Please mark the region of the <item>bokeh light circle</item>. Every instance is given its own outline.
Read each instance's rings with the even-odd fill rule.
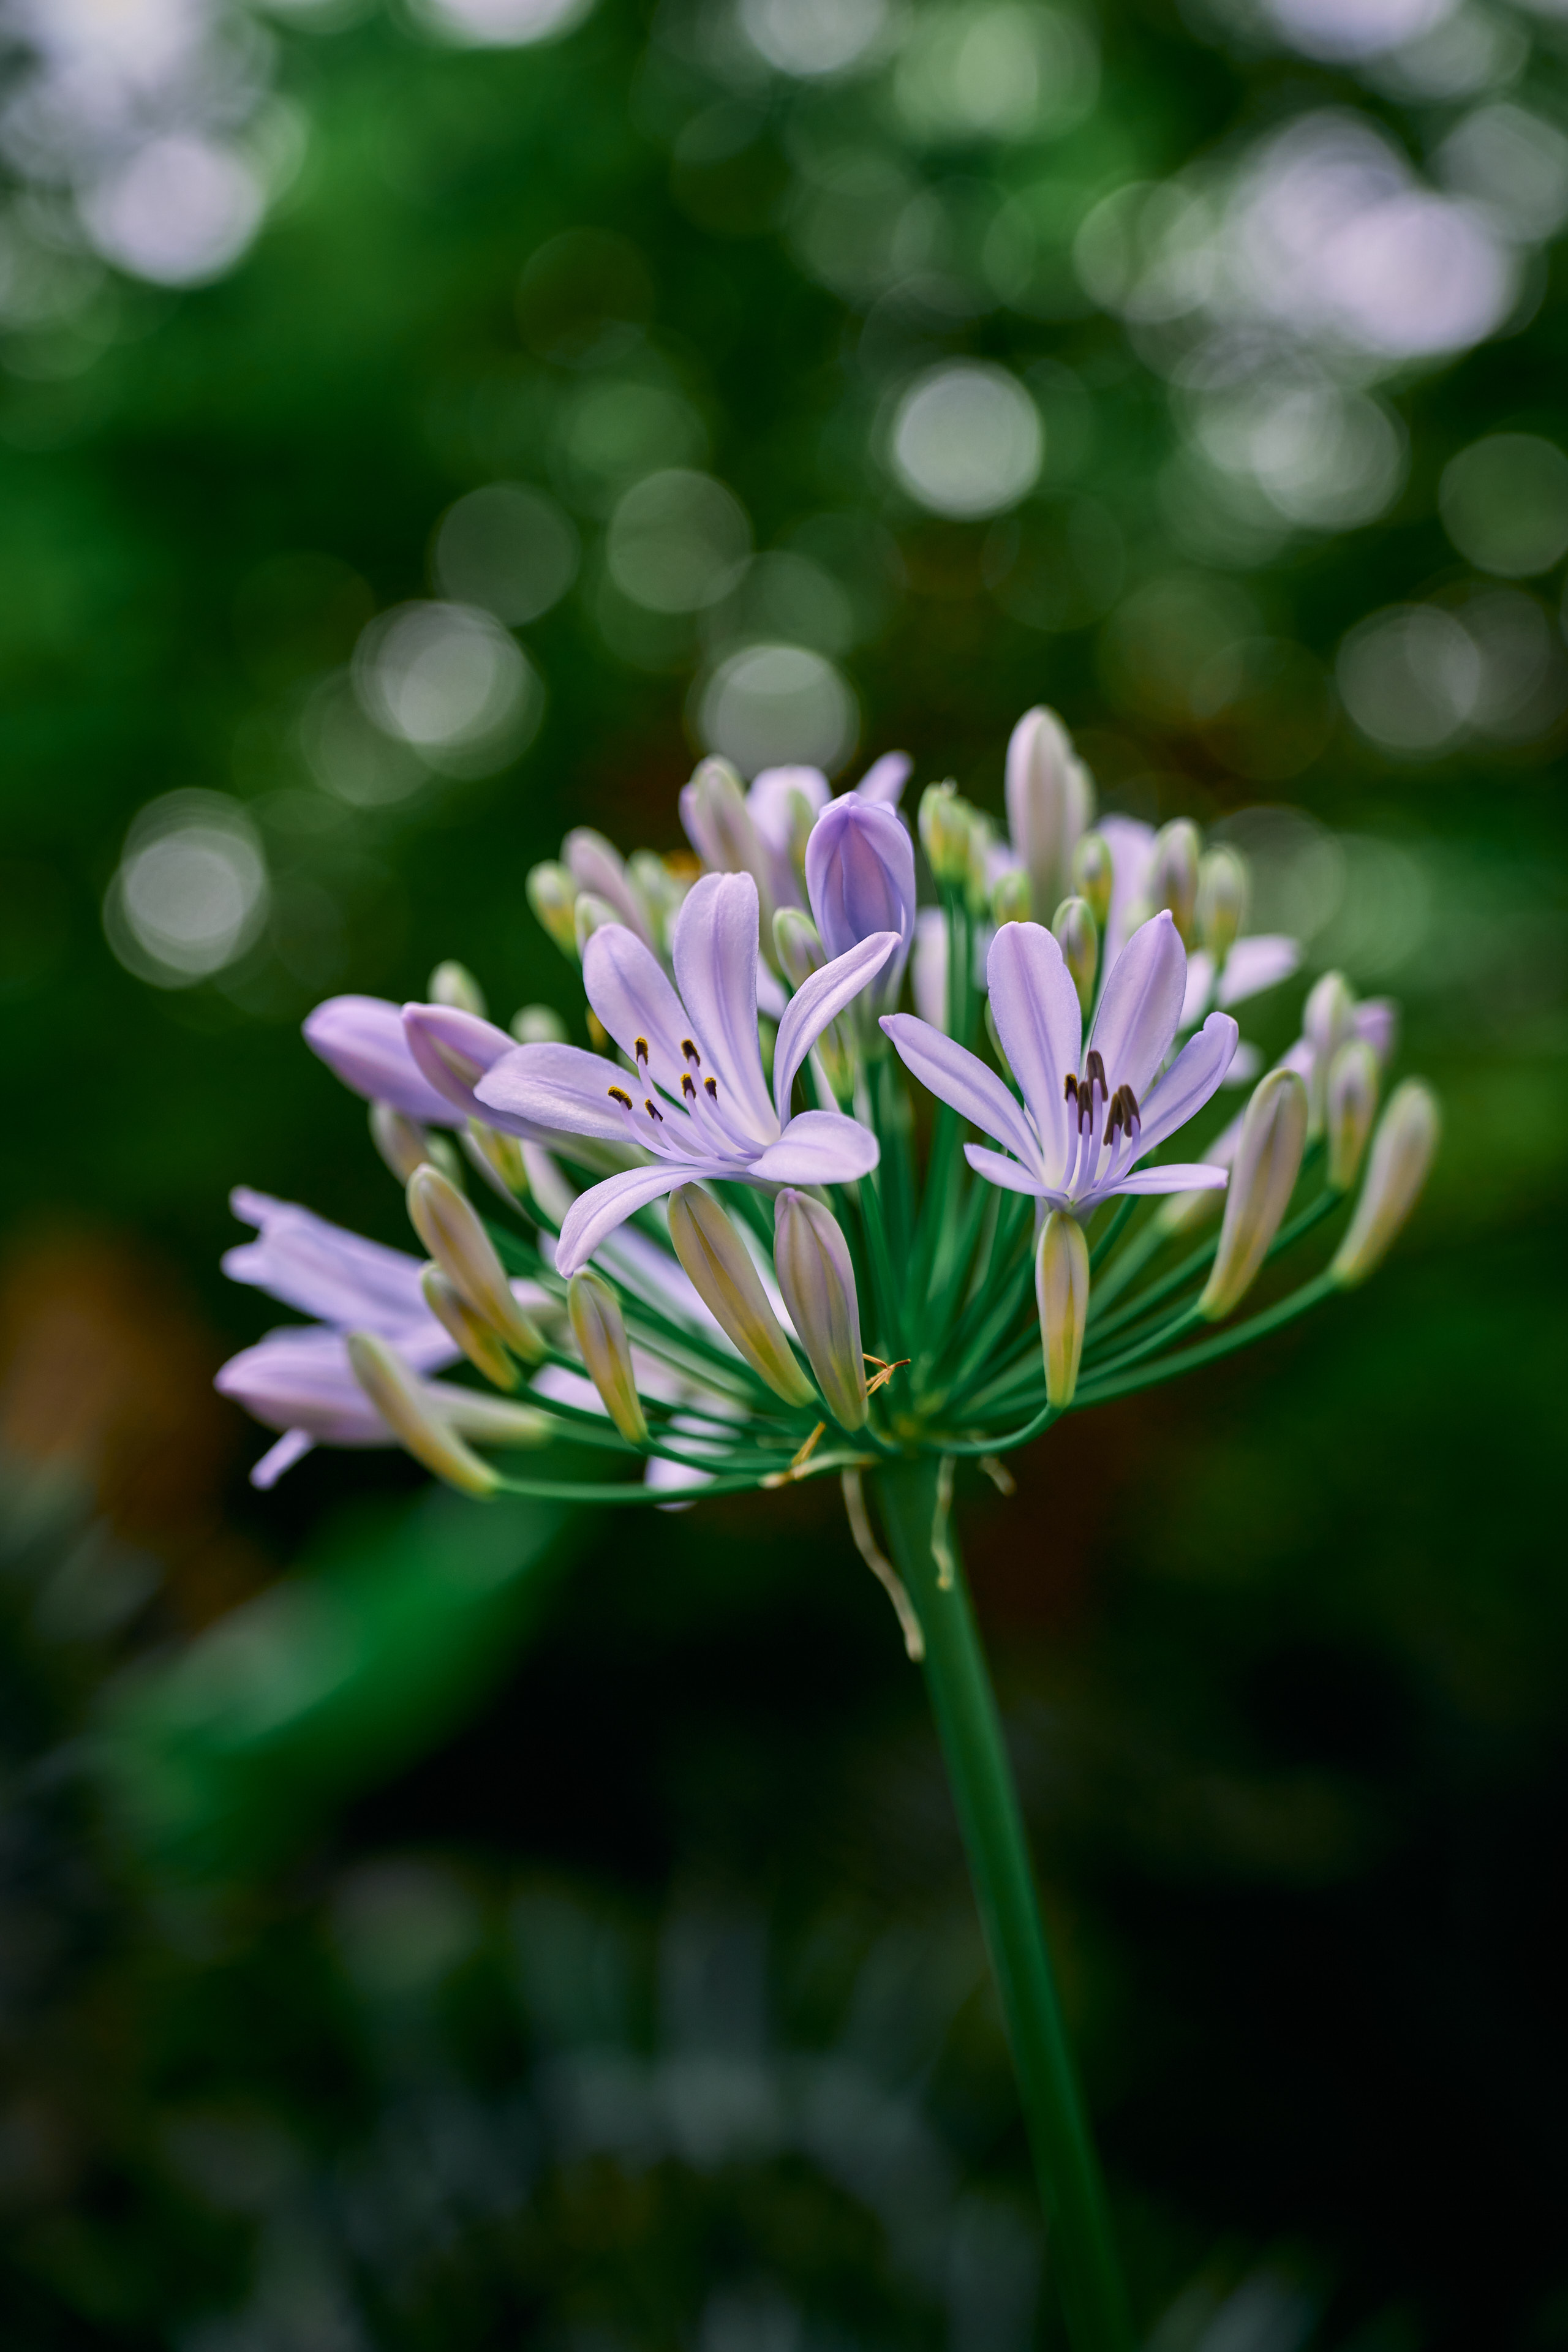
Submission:
[[[151,141],[83,194],[79,203],[83,220],[95,245],[106,257],[141,278],[169,286],[194,286],[215,278],[233,265],[253,239],[265,210],[265,193],[255,171],[239,154],[212,141],[184,131]]]
[[[491,772],[517,755],[531,739],[542,714],[542,685],[526,656],[489,613],[459,604],[410,603],[377,618],[362,635],[353,661],[355,689],[368,716],[388,734],[408,745],[433,767],[467,776]]]
[[[1391,607],[1369,617],[1346,635],[1336,662],[1340,694],[1353,722],[1365,736],[1387,751],[1411,754],[1436,752],[1458,735],[1472,712],[1482,686],[1482,661],[1473,638],[1455,616],[1428,604]]]
[[[471,491],[448,509],[437,530],[433,565],[438,587],[453,602],[483,608],[510,626],[524,625],[551,609],[570,588],[577,573],[580,551],[576,530],[557,502],[530,486],[500,481]]]
[[[858,735],[858,710],[854,692],[837,667],[815,650],[777,642],[746,646],[720,664],[700,691],[697,704],[697,728],[706,748],[728,758],[746,776],[774,765],[801,764],[833,772],[848,757]]]
[[[744,510],[731,491],[712,477],[688,468],[669,468],[644,478],[623,496],[610,519],[605,556],[612,580],[627,598],[649,610],[671,614],[695,612],[719,601],[739,579],[751,552],[751,527]]]
[[[119,960],[141,978],[170,989],[191,985],[233,964],[254,942],[266,921],[270,898],[267,864],[258,835],[240,803],[222,794],[190,790],[163,796],[142,811],[129,830],[121,860],[103,905],[106,934]]]
[[[1551,569],[1568,550],[1568,456],[1549,440],[1529,434],[1498,434],[1479,440],[1450,461],[1440,480],[1439,507],[1444,527],[1454,545],[1477,569],[1505,577],[1527,577]]]
[[[889,444],[892,466],[904,489],[929,510],[955,519],[974,519],[1001,512],[1024,498],[1038,478],[1045,450],[1040,415],[1026,387],[1005,369],[988,363],[963,362],[938,365],[921,375],[904,391],[893,418]]]

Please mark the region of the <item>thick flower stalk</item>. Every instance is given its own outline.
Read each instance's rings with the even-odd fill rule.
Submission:
[[[689,852],[622,854],[585,827],[528,878],[529,902],[581,980],[584,1003],[567,1017],[531,1006],[500,1029],[464,967],[442,963],[422,1004],[340,996],[310,1014],[307,1042],[370,1106],[374,1145],[400,1180],[422,1257],[368,1242],[258,1193],[233,1196],[261,1236],[230,1253],[226,1270],[314,1319],[270,1334],[225,1367],[218,1384],[282,1435],[254,1474],[267,1484],[313,1444],[401,1444],[460,1489],[632,1507],[838,1475],[856,1545],[891,1598],[907,1651],[925,1671],[1017,2065],[1069,2328],[1082,2352],[1126,2352],[1131,2341],[1104,2200],[1046,1953],[1026,1843],[952,1525],[957,1477],[972,1463],[1010,1490],[1004,1457],[1079,1411],[1211,1363],[1369,1276],[1410,1216],[1437,1143],[1436,1105],[1410,1079],[1376,1112],[1396,1039],[1392,1007],[1363,1003],[1331,972],[1304,994],[1299,1038],[1227,1124],[1215,1095],[1261,1066],[1234,1009],[1298,971],[1294,940],[1247,932],[1245,863],[1179,816],[1159,829],[1095,811],[1093,785],[1051,712],[1021,720],[1006,756],[1005,832],[944,784],[923,794],[916,840],[898,808],[910,762],[890,754],[838,798],[816,770],[775,768],[745,783],[720,761],[704,761],[680,800]],[[1300,1269],[1318,1227],[1339,1228],[1317,1271]]]

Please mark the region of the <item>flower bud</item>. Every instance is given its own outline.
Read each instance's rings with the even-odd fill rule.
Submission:
[[[593,932],[607,924],[619,923],[620,918],[611,903],[592,892],[583,891],[578,895],[574,910],[574,935],[576,953],[580,958]]]
[[[1075,1392],[1084,1338],[1090,1282],[1088,1243],[1079,1221],[1066,1212],[1053,1211],[1047,1217],[1041,1235],[1037,1265],[1037,1296],[1042,1334],[1047,1401],[1056,1407],[1070,1405]]]
[[[562,1433],[562,1423],[540,1408],[444,1381],[431,1381],[422,1384],[426,1400],[441,1419],[458,1434],[506,1448],[542,1445]]]
[[[785,1187],[775,1199],[774,1263],[781,1293],[831,1415],[846,1431],[858,1429],[868,1420],[868,1399],[856,1288],[847,1244],[832,1213],[804,1192]]]
[[[778,910],[773,917],[773,930],[777,962],[794,991],[798,991],[808,978],[828,960],[814,921],[803,910],[788,908]]]
[[[492,1191],[510,1207],[528,1192],[528,1178],[522,1146],[518,1139],[479,1120],[470,1120],[459,1133],[459,1140],[466,1158]]]
[[[575,879],[566,866],[551,860],[535,866],[526,877],[525,891],[537,919],[563,953],[575,961],[578,954],[574,913],[578,888]]]
[[[372,1103],[369,1115],[370,1132],[376,1150],[393,1174],[405,1184],[416,1168],[431,1160],[430,1141],[424,1129],[389,1103]]]
[[[1034,904],[1042,909],[1056,903],[1068,881],[1074,850],[1092,814],[1087,772],[1073,753],[1069,736],[1056,713],[1038,706],[1025,714],[1014,729],[1006,753],[1005,796],[1010,835],[1030,879]]]
[[[902,822],[890,808],[847,794],[829,803],[817,819],[807,840],[805,874],[811,911],[826,956],[835,960],[878,933],[895,931],[901,941],[867,992],[868,1003],[889,1003],[896,997],[913,930],[915,908],[914,850]]]
[[[968,867],[965,884],[965,900],[970,914],[977,919],[984,917],[988,910],[991,866],[995,830],[981,812],[971,809],[970,822]]]
[[[563,844],[563,860],[582,891],[590,893],[614,909],[614,919],[633,930],[648,946],[654,943],[645,907],[628,875],[626,865],[613,842],[588,827],[577,827],[568,833]]]
[[[1074,897],[1064,900],[1057,910],[1051,928],[1073,981],[1086,1020],[1092,1004],[1100,942],[1092,910],[1085,898]]]
[[[568,1288],[568,1312],[584,1363],[616,1426],[633,1444],[646,1442],[648,1433],[637,1387],[629,1343],[616,1295],[606,1282],[589,1270],[573,1276]]]
[[[951,782],[930,785],[921,796],[918,818],[920,835],[933,878],[941,885],[963,886],[967,882],[970,860],[970,811]]]
[[[1366,1176],[1350,1226],[1330,1268],[1331,1279],[1347,1288],[1365,1279],[1382,1260],[1415,1203],[1435,1155],[1440,1131],[1440,1115],[1435,1096],[1423,1081],[1408,1078],[1391,1096],[1373,1136]]]
[[[363,1331],[347,1336],[346,1346],[351,1369],[363,1393],[405,1448],[434,1473],[461,1491],[484,1498],[493,1495],[500,1483],[497,1474],[468,1447],[436,1407],[426,1386],[418,1381],[404,1359],[384,1339]]]
[[[533,1360],[543,1351],[538,1332],[514,1299],[495,1248],[472,1206],[452,1182],[431,1166],[418,1169],[408,1181],[406,1199],[411,1221],[426,1249],[468,1307],[521,1355]]]
[[[741,1235],[721,1204],[700,1186],[690,1182],[676,1188],[668,1201],[669,1233],[676,1255],[697,1292],[746,1361],[774,1392],[794,1406],[810,1403],[815,1393],[799,1365],[767,1298],[755,1266]]]
[[[453,1106],[444,1087],[423,1070],[410,1045],[401,1008],[388,1001],[359,995],[339,995],[314,1006],[302,1025],[306,1043],[345,1085],[370,1101],[385,1103],[421,1125],[457,1126],[463,1113]]]
[[[521,1007],[514,1013],[509,1026],[510,1035],[520,1044],[568,1043],[568,1034],[565,1023],[553,1008],[543,1004],[532,1003]]]
[[[1088,902],[1099,928],[1103,931],[1108,919],[1113,886],[1113,862],[1110,846],[1101,834],[1087,833],[1079,842],[1072,856],[1071,877],[1076,893]]]
[[[993,922],[998,929],[1009,922],[1028,921],[1031,918],[1033,899],[1029,878],[1022,867],[1005,868],[997,877],[991,893],[991,911]]]
[[[455,960],[445,960],[431,972],[427,991],[428,1001],[435,1003],[466,1012],[482,1020],[487,1014],[486,1000],[478,981],[466,966]]]
[[[410,1003],[403,1008],[402,1022],[407,1051],[422,1075],[460,1116],[483,1118],[536,1139],[542,1132],[524,1120],[514,1125],[479,1105],[474,1090],[480,1079],[513,1047],[509,1034],[479,1015],[454,1006]]]
[[[663,951],[668,950],[676,919],[692,877],[679,876],[670,862],[647,849],[634,852],[627,863],[627,876],[646,911],[653,944]]]
[[[1216,968],[1222,965],[1241,929],[1246,912],[1248,891],[1247,869],[1238,853],[1223,845],[1205,854],[1199,862],[1194,916],[1198,942],[1212,957]]]
[[[1163,827],[1154,839],[1146,889],[1150,914],[1169,908],[1184,944],[1192,940],[1198,880],[1200,837],[1191,820],[1177,819]]]
[[[759,892],[763,941],[771,938],[772,893],[766,850],[758,835],[739,776],[727,761],[712,757],[702,760],[679,797],[681,821],[693,848],[710,869],[718,872],[748,872],[753,877]]]
[[[1373,1045],[1357,1035],[1341,1046],[1330,1065],[1326,1086],[1327,1181],[1331,1191],[1347,1192],[1355,1180],[1375,1115],[1380,1089],[1380,1061]]]
[[[1296,1183],[1307,1139],[1308,1108],[1305,1085],[1294,1070],[1277,1069],[1268,1073],[1255,1089],[1243,1118],[1225,1202],[1224,1215],[1214,1265],[1197,1307],[1207,1320],[1217,1320],[1229,1314],[1254,1281],[1282,1221]]]
[[[427,1307],[471,1364],[495,1387],[509,1391],[518,1387],[519,1372],[489,1324],[478,1317],[436,1264],[432,1262],[421,1270],[421,1286]]]
[[[1315,1139],[1322,1130],[1326,1110],[1328,1071],[1342,1045],[1354,1034],[1355,997],[1341,972],[1331,971],[1322,975],[1309,992],[1303,1010],[1303,1034],[1313,1054],[1309,1078],[1310,1132]]]

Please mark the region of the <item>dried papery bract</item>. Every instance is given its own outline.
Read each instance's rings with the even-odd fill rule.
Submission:
[[[568,1287],[568,1314],[585,1368],[618,1431],[634,1444],[646,1444],[649,1433],[637,1391],[629,1342],[619,1301],[610,1286],[591,1271],[574,1275]]]
[[[784,1187],[775,1200],[774,1265],[784,1299],[834,1421],[849,1432],[864,1426],[868,1410],[858,1298],[852,1265],[843,1233],[830,1211],[803,1192]]]
[[[699,1185],[684,1184],[671,1192],[668,1206],[670,1237],[678,1258],[697,1292],[746,1361],[776,1394],[794,1406],[813,1403],[816,1391],[801,1369],[764,1292],[760,1276],[739,1232],[720,1203]]]
[[[1355,1181],[1376,1113],[1380,1087],[1380,1063],[1374,1047],[1364,1038],[1352,1037],[1340,1047],[1329,1067],[1325,1104],[1328,1183],[1333,1191],[1347,1192]]]
[[[495,1248],[472,1206],[453,1182],[432,1167],[417,1169],[408,1182],[406,1197],[410,1218],[421,1241],[451,1286],[476,1316],[489,1325],[508,1347],[529,1360],[537,1360],[545,1350],[542,1336],[514,1298]]]
[[[499,1475],[459,1438],[447,1421],[431,1408],[426,1390],[394,1347],[371,1333],[358,1332],[349,1335],[346,1345],[351,1366],[361,1389],[405,1449],[445,1482],[474,1496],[486,1497],[495,1494],[500,1483]]]
[[[1366,1175],[1350,1225],[1329,1270],[1332,1281],[1348,1288],[1365,1279],[1381,1262],[1415,1206],[1431,1166],[1440,1135],[1441,1117],[1436,1097],[1424,1082],[1412,1078],[1402,1083],[1390,1097],[1373,1139]]]
[[[1219,1320],[1230,1313],[1255,1280],[1285,1214],[1299,1175],[1307,1139],[1307,1093],[1299,1074],[1281,1068],[1268,1074],[1258,1086],[1247,1106],[1226,1195],[1224,1217],[1213,1270],[1196,1305],[1206,1319]]]
[[[1046,1219],[1037,1255],[1036,1284],[1043,1347],[1047,1402],[1061,1408],[1070,1404],[1076,1391],[1084,1339],[1090,1284],[1089,1260],[1086,1236],[1079,1221],[1069,1213],[1054,1210]]]

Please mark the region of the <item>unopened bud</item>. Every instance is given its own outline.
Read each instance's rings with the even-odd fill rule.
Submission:
[[[831,1415],[846,1430],[858,1429],[868,1419],[868,1398],[856,1287],[847,1245],[832,1213],[804,1192],[784,1187],[775,1199],[774,1263],[780,1289]]]
[[[1076,893],[1087,901],[1101,931],[1108,920],[1113,885],[1113,860],[1109,844],[1100,833],[1084,834],[1072,855],[1071,877]]]
[[[406,1196],[410,1218],[424,1246],[472,1311],[490,1325],[507,1344],[531,1360],[543,1351],[538,1332],[516,1303],[495,1248],[472,1206],[456,1186],[431,1166],[418,1169],[409,1181]]]
[[[990,862],[995,830],[980,811],[970,809],[970,821],[968,867],[965,884],[966,905],[971,915],[978,919],[987,913],[990,891]]]
[[[439,1416],[458,1434],[505,1448],[542,1445],[562,1433],[562,1423],[541,1409],[447,1382],[432,1381],[423,1383],[424,1397]]]
[[[577,827],[568,832],[562,845],[562,857],[582,891],[591,893],[612,907],[615,918],[651,946],[654,940],[643,898],[634,887],[620,851],[605,836],[588,827]]]
[[[967,882],[970,867],[971,812],[952,782],[930,785],[921,796],[918,818],[920,836],[933,877],[940,886],[963,886]]]
[[[1327,1182],[1332,1191],[1346,1192],[1354,1182],[1374,1119],[1380,1090],[1380,1063],[1374,1047],[1364,1038],[1352,1037],[1336,1052],[1328,1072],[1325,1102],[1327,1152]]]
[[[1206,1319],[1218,1320],[1230,1313],[1255,1280],[1285,1214],[1297,1181],[1307,1139],[1308,1114],[1306,1088],[1297,1072],[1276,1068],[1255,1089],[1245,1114],[1231,1171],[1215,1263],[1197,1307]]]
[[[477,1316],[434,1262],[422,1269],[421,1286],[427,1307],[470,1363],[494,1386],[508,1391],[517,1388],[520,1377],[516,1368],[490,1325]]]
[[[755,1266],[736,1227],[718,1202],[699,1185],[688,1183],[673,1191],[668,1204],[669,1233],[676,1255],[697,1292],[742,1355],[773,1391],[793,1406],[813,1402],[814,1392],[769,1302]]]
[[[1075,897],[1065,899],[1056,911],[1051,928],[1074,983],[1086,1020],[1092,1003],[1100,953],[1100,936],[1092,911],[1086,899]]]
[[[667,860],[647,849],[634,852],[627,863],[627,876],[646,911],[654,945],[668,950],[672,935],[674,923],[689,884],[678,876]]]
[[[1007,923],[1027,921],[1031,919],[1033,900],[1029,877],[1022,867],[1005,868],[997,877],[992,890],[991,909],[993,922],[999,928]]]
[[[711,756],[701,761],[679,797],[681,820],[691,845],[708,867],[716,872],[750,872],[758,886],[764,942],[771,937],[772,891],[766,855],[755,827],[739,775],[727,761]]]
[[[445,960],[431,972],[427,992],[428,1002],[469,1013],[482,1020],[487,1014],[486,999],[478,981],[466,966],[455,960]]]
[[[1055,1407],[1069,1405],[1075,1393],[1084,1339],[1090,1280],[1088,1244],[1081,1224],[1067,1212],[1054,1211],[1047,1217],[1041,1236],[1037,1264],[1037,1297],[1041,1328],[1047,1400]]]
[[[470,1450],[435,1405],[429,1392],[405,1360],[387,1342],[373,1334],[357,1331],[347,1336],[346,1346],[351,1368],[363,1391],[405,1448],[437,1475],[459,1490],[482,1498],[493,1495],[500,1483],[496,1473]]]
[[[590,1270],[573,1276],[568,1288],[568,1313],[583,1361],[614,1423],[629,1442],[640,1444],[647,1440],[647,1427],[637,1389],[629,1343],[617,1297],[608,1284]]]
[[[1005,793],[1009,833],[1030,879],[1034,903],[1041,909],[1056,903],[1068,881],[1074,850],[1091,815],[1091,792],[1086,770],[1073,753],[1070,739],[1059,718],[1047,708],[1037,707],[1026,713],[1012,731],[1006,755]]]
[[[605,925],[620,923],[621,919],[614,907],[606,900],[591,892],[584,891],[577,898],[574,912],[574,935],[576,951],[580,958],[592,933]]]
[[[559,862],[550,861],[534,866],[527,877],[525,887],[529,902],[539,922],[563,954],[576,961],[578,954],[574,923],[574,909],[579,886],[568,868]]]
[[[1313,1050],[1309,1082],[1310,1133],[1315,1138],[1321,1133],[1325,1118],[1328,1072],[1340,1048],[1354,1033],[1355,998],[1342,974],[1331,971],[1322,975],[1310,991],[1303,1010],[1303,1036]]]
[[[1435,1154],[1440,1132],[1440,1115],[1435,1096],[1423,1081],[1408,1078],[1391,1096],[1373,1136],[1365,1180],[1350,1225],[1330,1269],[1331,1278],[1342,1286],[1350,1287],[1368,1276],[1382,1260],[1415,1204]]]
[[[1237,852],[1223,845],[1205,854],[1199,863],[1194,916],[1198,942],[1210,954],[1216,968],[1221,966],[1243,927],[1248,893],[1247,868]]]
[[[1161,829],[1155,838],[1146,889],[1151,915],[1168,908],[1184,941],[1190,943],[1193,936],[1200,854],[1200,835],[1191,820],[1176,819]]]
[[[511,1208],[527,1192],[528,1181],[522,1143],[516,1138],[491,1128],[482,1121],[470,1119],[459,1132],[459,1140],[467,1159],[493,1192]]]
[[[553,1008],[541,1003],[531,1003],[521,1007],[514,1013],[509,1025],[510,1033],[520,1044],[564,1043],[569,1039],[565,1023]]]
[[[426,1129],[385,1102],[374,1102],[370,1108],[369,1120],[371,1135],[377,1152],[393,1174],[405,1184],[415,1169],[429,1160],[430,1151]]]
[[[798,991],[807,979],[828,960],[814,921],[803,910],[792,908],[778,910],[773,916],[773,933],[777,961],[793,991]]]

